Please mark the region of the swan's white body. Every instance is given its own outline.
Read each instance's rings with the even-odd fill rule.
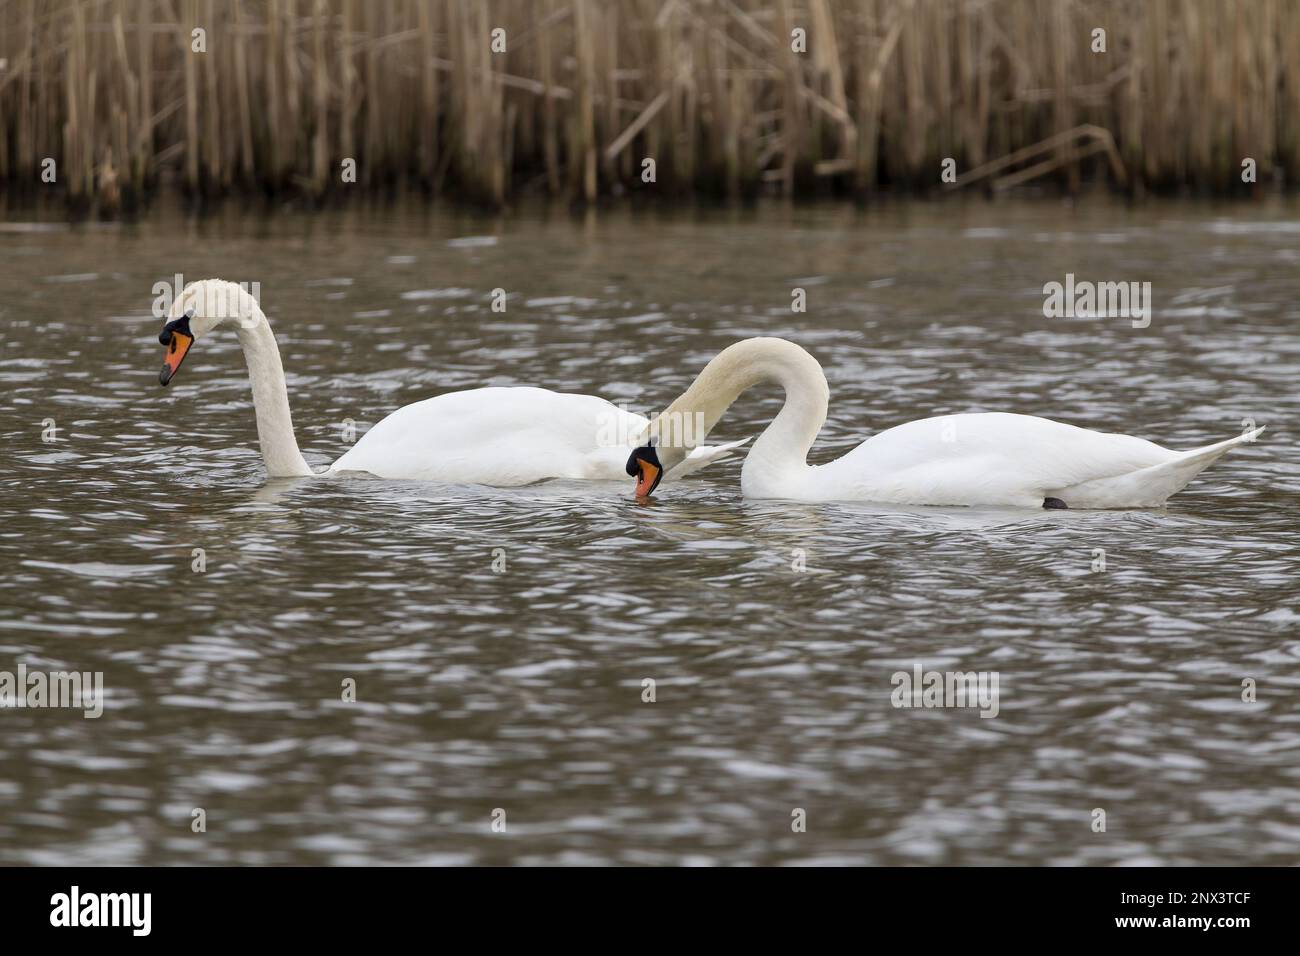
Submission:
[[[907,423],[878,433],[838,460],[819,466],[809,465],[805,458],[826,418],[829,390],[818,362],[802,348],[782,339],[758,338],[735,343],[712,360],[690,388],[653,423],[647,433],[657,438],[670,434],[664,416],[701,417],[705,428],[693,438],[702,440],[743,390],[761,382],[776,381],[785,387],[786,403],[774,421],[755,442],[742,468],[742,492],[749,497],[812,501],[857,500],[914,505],[1041,507],[1051,497],[1073,508],[1157,507],[1231,448],[1254,439],[1262,428],[1201,448],[1180,453],[1132,436],[1101,433],[1038,417],[1003,413],[945,415]],[[660,440],[657,454],[667,470],[690,448],[684,441],[677,450]]]
[[[1072,508],[1158,507],[1229,448],[1246,440],[1245,435],[1190,452],[1175,452],[1137,437],[1093,431],[1039,417],[1005,413],[978,413],[942,416],[910,422],[879,433],[839,459],[822,466],[807,466],[803,474],[789,477],[761,456],[742,470],[742,490],[752,497],[785,497],[806,500],[864,500],[913,505],[991,505],[1041,507],[1047,498],[1056,498]]]
[[[347,452],[322,473],[365,472],[381,477],[515,486],[552,478],[626,480],[626,462],[635,438],[650,422],[597,397],[559,393],[532,387],[488,387],[445,394],[402,407],[376,424]],[[219,280],[204,280],[188,285],[170,309],[172,319],[188,314],[195,341],[225,319],[234,319],[250,373],[260,448],[270,477],[305,477],[317,475],[301,455],[294,432],[280,354],[267,319],[255,299],[237,285]],[[678,473],[690,473],[728,454],[744,442],[694,449]]]
[[[650,419],[619,408],[599,397],[559,393],[535,387],[488,387],[445,394],[404,406],[377,423],[347,452],[329,467],[330,472],[358,471],[389,478],[411,478],[515,487],[551,478],[626,480],[626,464],[634,438],[647,428]],[[676,474],[685,474],[707,465],[745,442],[696,448]]]

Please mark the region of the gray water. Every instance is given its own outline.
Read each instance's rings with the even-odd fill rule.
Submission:
[[[258,864],[471,863],[1291,864],[1300,861],[1300,607],[1295,420],[1300,411],[1300,209],[1292,205],[1064,205],[1048,201],[660,214],[608,211],[582,218],[530,210],[503,221],[401,207],[265,217],[232,209],[199,221],[161,210],[136,227],[0,222],[0,433],[0,669],[102,671],[107,699],[99,720],[70,709],[0,709],[0,863]],[[817,355],[832,385],[831,415],[811,460],[828,461],[885,426],[961,410],[1018,410],[1189,448],[1240,433],[1247,418],[1269,427],[1159,510],[1112,512],[897,508],[742,500],[737,459],[634,503],[629,483],[554,482],[510,491],[364,478],[266,482],[242,357],[229,331],[203,339],[165,390],[150,287],[176,274],[257,282],[283,352],[299,439],[310,462],[323,466],[391,409],[445,391],[488,384],[528,384],[595,394],[650,412],[672,400],[720,347],[752,334],[787,335]],[[1042,286],[1071,272],[1082,280],[1151,282],[1155,311],[1145,330],[1122,318],[1044,319]],[[892,707],[893,673],[923,669],[997,672],[1000,712]],[[757,434],[780,406],[779,390],[762,389],[735,405],[714,440]],[[807,312],[791,312],[792,288],[807,290]],[[510,294],[505,314],[489,308],[496,287]]]

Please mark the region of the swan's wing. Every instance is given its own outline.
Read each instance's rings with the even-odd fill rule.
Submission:
[[[817,471],[829,472],[815,481],[861,498],[917,504],[1036,506],[1061,490],[1158,466],[1180,454],[1132,436],[1096,432],[1043,418],[1005,413],[979,413],[936,417],[908,423],[873,436],[849,454]]]
[[[1227,440],[1184,452],[1174,452],[1167,461],[1136,471],[1092,480],[1061,489],[1052,495],[1064,501],[1072,507],[1094,508],[1117,507],[1160,507],[1171,496],[1187,485],[1194,477],[1236,446],[1253,441],[1265,430],[1261,427]]]
[[[681,463],[664,476],[664,481],[674,480],[702,469],[729,456],[732,452],[748,443],[752,439],[748,437],[737,441],[714,446],[706,445],[694,447]]]
[[[402,407],[371,428],[354,446],[331,466],[331,471],[361,471],[388,478],[411,478],[515,487],[552,478],[625,480],[628,455],[650,420],[595,396],[565,394],[532,387],[490,387],[449,393]],[[740,446],[743,442],[696,448],[678,471],[682,474],[696,471]]]
[[[363,471],[383,477],[416,478],[507,486],[520,485],[550,478],[591,478],[592,454],[613,444],[624,449],[649,421],[594,396],[571,395],[533,387],[491,387],[449,393],[402,407],[375,425],[330,468],[335,471]]]

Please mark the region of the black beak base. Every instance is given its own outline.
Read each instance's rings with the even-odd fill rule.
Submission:
[[[646,494],[653,493],[663,476],[663,469],[658,458],[656,449],[651,443],[634,449],[629,458],[625,470],[630,477],[639,477],[641,472],[639,462],[643,461],[654,467],[656,475]]]
[[[158,337],[160,344],[164,345],[168,345],[171,340],[173,331],[179,331],[192,339],[194,336],[190,329],[190,321],[191,315],[188,313],[179,318],[171,320],[164,325]]]

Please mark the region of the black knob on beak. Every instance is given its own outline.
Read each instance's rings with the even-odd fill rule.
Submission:
[[[190,323],[191,314],[187,312],[184,316],[167,322],[163,327],[158,338],[161,345],[168,345],[171,340],[173,331],[180,331],[191,339],[194,337],[190,329],[189,321]]]
[[[645,461],[658,469],[662,470],[655,448],[650,444],[636,448],[631,454],[627,462],[625,470],[630,477],[638,477],[641,472],[639,461]]]

